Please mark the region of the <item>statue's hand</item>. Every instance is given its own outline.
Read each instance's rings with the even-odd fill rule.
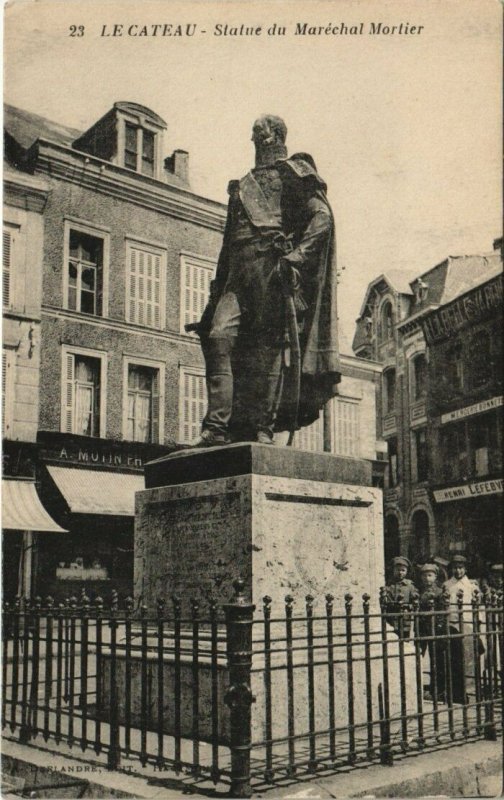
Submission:
[[[301,279],[300,272],[288,261],[284,259],[280,259],[277,269],[282,282],[285,285],[293,292],[297,292],[301,287]]]

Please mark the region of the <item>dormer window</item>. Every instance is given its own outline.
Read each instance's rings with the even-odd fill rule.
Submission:
[[[147,175],[154,176],[155,172],[155,134],[151,131],[128,122],[125,122],[125,135],[124,166],[128,168]]]
[[[394,326],[395,324],[393,308],[391,302],[387,300],[383,305],[381,311],[381,340],[384,342],[392,340],[394,336]]]
[[[162,157],[163,153],[163,135],[167,127],[165,121],[151,110],[136,103],[128,102],[116,102],[114,107],[73,143],[74,148],[135,172],[161,180],[166,173]]]
[[[414,283],[415,303],[419,304],[423,302],[427,299],[429,285],[420,278]]]

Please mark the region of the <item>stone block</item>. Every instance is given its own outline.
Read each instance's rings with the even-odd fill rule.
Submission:
[[[241,444],[205,451],[189,451],[162,458],[146,466],[146,490],[136,495],[134,588],[136,601],[153,608],[159,597],[170,603],[174,594],[186,600],[192,597],[205,604],[210,594],[220,602],[229,602],[233,595],[232,582],[238,577],[245,579],[247,595],[257,605],[266,594],[280,607],[286,594],[304,595],[331,592],[340,604],[348,591],[359,598],[366,591],[377,601],[379,587],[383,582],[382,490],[371,487],[371,465],[366,461],[254,444]]]

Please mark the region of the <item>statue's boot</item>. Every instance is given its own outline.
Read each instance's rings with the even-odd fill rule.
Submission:
[[[258,399],[259,407],[259,412],[257,428],[257,441],[264,444],[272,444],[277,414],[282,392],[283,381],[282,358],[282,349],[278,347],[263,347],[260,353],[260,365],[262,378],[260,395]]]
[[[233,398],[233,379],[231,361],[231,355],[233,340],[229,337],[209,337],[204,348],[204,354],[206,365],[206,380],[208,401],[207,412],[202,424],[202,431],[201,438],[195,443],[194,447],[208,447],[225,445],[229,443],[228,424],[231,417]]]

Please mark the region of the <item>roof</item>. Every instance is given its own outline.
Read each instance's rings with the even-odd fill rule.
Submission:
[[[441,297],[437,302],[445,304],[475,287],[489,280],[503,271],[503,262],[498,252],[486,255],[462,256],[448,256],[448,268]]]
[[[417,276],[417,272],[410,269],[390,269],[385,272],[383,276],[391,286],[394,289],[399,293],[409,295],[413,294],[410,284]]]
[[[39,115],[4,103],[4,128],[26,151],[37,139],[42,138],[67,146],[71,146],[73,141],[82,135],[82,131],[59,124]]]
[[[127,112],[131,112],[135,114],[139,114],[149,118],[150,119],[160,126],[166,128],[167,126],[166,122],[158,115],[150,109],[142,105],[129,101],[119,101],[114,103],[114,108]]]
[[[37,492],[34,482],[25,480],[14,480],[2,479],[2,530],[14,530],[38,532],[50,532],[65,533],[66,531],[53,520],[43,506]]]
[[[411,295],[413,294],[410,284],[417,276],[417,272],[407,269],[390,269],[380,275],[368,284],[368,285],[359,314],[359,318],[364,315],[368,301],[369,296],[374,287],[381,282],[386,282],[390,288],[400,294]]]

